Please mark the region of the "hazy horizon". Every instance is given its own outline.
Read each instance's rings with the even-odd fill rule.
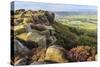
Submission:
[[[63,12],[68,11],[77,11],[75,12],[82,11],[86,11],[90,12],[88,11],[94,12],[92,11],[96,12],[97,11],[97,7],[92,5],[91,6],[89,5],[79,5],[65,4],[60,4],[48,3],[36,2],[32,2],[18,1],[14,1],[14,8],[15,10],[19,9],[23,9],[28,10],[29,9],[33,10],[37,10],[41,9],[42,10],[55,11],[56,12],[57,11],[58,12],[65,11]]]

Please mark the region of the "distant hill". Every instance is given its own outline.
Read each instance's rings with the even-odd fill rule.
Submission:
[[[56,15],[61,16],[65,16],[78,15],[97,15],[97,12],[95,11],[69,11],[71,12],[67,11],[66,12],[64,11],[60,12],[59,10],[58,12],[54,12],[55,14]]]

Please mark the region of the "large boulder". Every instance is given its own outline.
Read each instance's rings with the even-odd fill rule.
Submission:
[[[25,25],[16,25],[18,26],[14,26],[14,29],[13,27],[14,30],[15,35],[16,34],[20,34],[26,32]]]
[[[55,14],[54,13],[49,11],[40,10],[37,12],[42,13],[47,17],[47,18],[50,23],[53,23],[55,18]]]
[[[32,46],[35,47],[33,46],[44,47],[42,48],[46,47],[46,39],[45,35],[42,35],[37,32],[36,31],[35,29],[33,32],[23,33],[16,36],[17,38],[24,41],[27,45],[27,46],[30,45],[31,46],[30,49]],[[32,45],[32,43],[33,43],[33,44]]]
[[[46,52],[45,61],[49,61],[61,63],[66,62],[68,62],[67,57],[66,50],[65,49],[61,47],[56,45],[51,45],[53,46],[48,47]]]
[[[46,15],[49,21],[49,22],[53,23],[55,18],[55,14],[52,12],[45,11],[45,15]]]
[[[23,20],[23,22],[21,23],[25,24],[30,23],[34,23],[34,21],[32,17],[24,17]]]
[[[45,25],[39,24],[35,24],[37,25],[32,25],[32,29],[33,28],[37,30],[42,31],[46,30],[46,29]]]
[[[44,13],[46,12],[41,12],[37,11],[37,13],[34,13],[32,17],[33,17],[33,19],[37,25],[38,24],[50,25],[50,22],[45,14]]]
[[[21,56],[27,55],[30,50],[19,41],[20,40],[14,39],[14,55],[19,55],[17,54],[23,55]]]

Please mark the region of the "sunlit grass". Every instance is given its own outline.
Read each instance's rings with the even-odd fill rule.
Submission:
[[[97,17],[94,15],[76,15],[72,16],[68,16],[58,17],[57,20],[61,23],[65,25],[67,25],[71,27],[74,27],[87,30],[96,30],[97,28]]]

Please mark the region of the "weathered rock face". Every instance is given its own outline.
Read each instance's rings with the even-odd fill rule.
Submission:
[[[48,20],[52,23],[54,22],[55,17],[54,13],[51,13],[47,11],[46,10],[45,14]]]
[[[41,10],[37,11],[34,11],[30,10],[26,11],[22,9],[18,10],[16,10],[15,13],[14,17],[17,21],[19,19],[23,20],[23,23],[29,23],[40,24],[49,25],[54,22],[54,21],[55,16],[54,13],[46,11]]]
[[[15,16],[17,14],[19,14],[25,11],[25,9],[19,9],[14,12]]]
[[[29,51],[30,50],[19,41],[15,39],[14,42],[14,50],[15,56],[17,52],[18,53],[24,56],[25,55],[27,55]]]
[[[78,61],[94,61],[95,59],[96,52],[94,51],[97,51],[93,48],[88,46],[79,46],[75,48],[72,48],[69,52],[70,61],[75,61],[73,62]]]
[[[40,10],[36,11],[28,10],[27,11],[23,9],[18,9],[20,10],[16,10],[14,13],[14,16],[12,13],[11,20],[12,20],[11,23],[12,25],[11,30],[14,31],[14,39],[15,37],[14,46],[14,50],[15,48],[14,52],[15,54],[14,58],[15,60],[17,56],[21,56],[21,58],[19,58],[19,60],[14,61],[13,64],[18,65],[23,65],[27,64],[27,59],[24,58],[27,57],[30,53],[31,52],[32,52],[31,59],[32,62],[36,64],[37,63],[44,63],[45,51],[47,51],[43,49],[45,49],[50,45],[48,44],[53,44],[56,40],[55,36],[54,38],[54,32],[53,34],[54,29],[51,24],[54,23],[54,13],[46,11]],[[33,54],[34,53],[31,51],[37,52]],[[39,49],[40,48],[42,49]]]
[[[46,41],[51,39],[49,38],[52,38],[51,34],[45,34],[46,33],[48,33],[49,32],[50,33],[50,29],[51,30],[55,31],[54,30],[50,24],[54,22],[54,13],[46,11],[41,10],[37,11],[28,10],[26,11],[22,9],[17,10],[15,11],[14,20],[15,20],[14,23],[15,26],[12,28],[14,30],[15,36],[16,37],[21,40],[24,41],[26,42],[24,43],[29,43],[31,40],[31,44],[33,42],[39,44],[36,46],[42,47],[46,47],[46,43],[48,43]],[[44,33],[42,32],[46,32]]]
[[[55,45],[54,45],[52,46],[51,46],[47,48],[45,60],[47,61],[58,62],[68,62],[67,57],[66,59],[67,55],[65,49],[59,46]]]
[[[14,33],[16,34],[20,34],[26,32],[25,27],[24,25],[16,25],[18,26],[14,26]]]
[[[39,47],[45,48],[46,46],[46,36],[44,35],[39,34],[39,33],[35,31],[33,32],[23,33],[16,36],[16,37],[24,42],[25,42],[26,46],[28,46],[28,48],[31,48],[36,46]]]

